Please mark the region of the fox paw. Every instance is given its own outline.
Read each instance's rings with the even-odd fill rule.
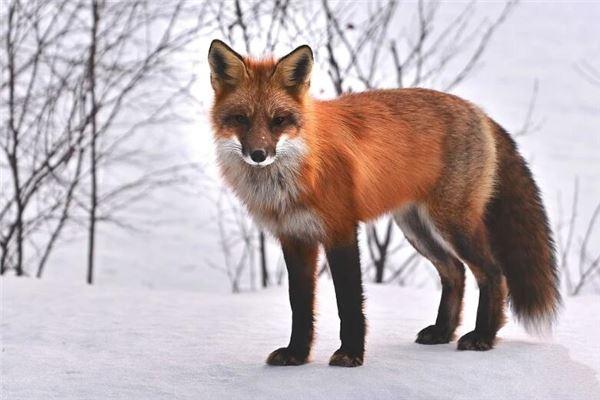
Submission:
[[[459,339],[457,349],[460,350],[486,351],[492,349],[494,344],[494,339],[482,334],[475,331],[471,331],[463,336]]]
[[[354,367],[361,366],[363,363],[363,355],[351,354],[351,353],[341,349],[338,349],[331,357],[329,361],[329,366]]]
[[[271,353],[268,357],[266,361],[267,364],[275,366],[294,366],[301,365],[307,362],[308,356],[303,356],[297,354],[288,347],[284,347],[276,350]]]
[[[419,332],[415,341],[416,343],[429,345],[436,344],[442,344],[449,343],[453,335],[435,325],[431,325],[423,329]]]

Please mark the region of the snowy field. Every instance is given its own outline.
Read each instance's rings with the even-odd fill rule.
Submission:
[[[337,318],[331,281],[320,281],[316,344],[312,363],[298,367],[270,367],[264,364],[265,355],[288,341],[290,318],[285,289],[281,288],[235,296],[145,289],[129,290],[17,279],[2,279],[2,324],[1,399],[24,399],[289,399],[553,399],[600,399],[600,323],[600,304],[597,297],[568,298],[553,339],[531,338],[512,322],[500,331],[497,348],[488,352],[457,352],[455,344],[424,346],[413,343],[416,333],[434,319],[439,293],[431,290],[413,290],[387,286],[367,286],[367,311],[369,326],[366,362],[362,367],[351,369],[327,366],[327,359],[337,347]],[[468,301],[461,333],[469,331],[473,323],[475,301]]]

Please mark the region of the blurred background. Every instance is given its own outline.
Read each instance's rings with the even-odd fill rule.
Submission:
[[[454,93],[477,104],[515,136],[541,187],[555,233],[564,292],[571,294],[600,293],[600,2],[486,2],[374,1],[354,2],[279,0],[243,1],[200,1],[4,0],[0,11],[1,127],[0,150],[0,273],[5,276],[109,285],[226,293],[252,291],[286,283],[285,267],[276,241],[260,230],[220,180],[215,164],[208,114],[212,99],[206,56],[211,39],[222,39],[243,55],[281,57],[299,45],[310,44],[315,55],[311,92],[320,99],[373,88],[426,87]],[[440,285],[436,271],[410,247],[388,217],[360,227],[364,281],[380,284],[420,287]],[[321,264],[320,275],[329,276],[326,264]]]

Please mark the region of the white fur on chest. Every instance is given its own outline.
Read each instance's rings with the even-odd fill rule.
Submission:
[[[318,241],[323,239],[324,235],[323,225],[320,217],[312,210],[305,208],[292,208],[281,214],[276,218],[267,217],[263,215],[254,214],[253,216],[259,226],[263,227],[272,233],[275,237],[292,237],[309,241]]]
[[[277,146],[275,160],[272,164],[264,167],[250,165],[242,159],[241,146],[237,138],[225,139],[220,139],[216,141],[218,161],[223,175],[234,192],[247,207],[249,211],[259,225],[267,229],[276,236],[290,236],[302,239],[317,240],[323,236],[323,225],[321,219],[313,210],[299,205],[297,201],[301,191],[299,181],[302,159],[307,151],[304,141],[299,138],[291,139],[281,137]]]

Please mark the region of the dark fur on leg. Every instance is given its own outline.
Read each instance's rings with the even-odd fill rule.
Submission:
[[[290,341],[287,347],[277,349],[269,355],[266,362],[270,365],[286,366],[303,364],[308,361],[314,333],[314,298],[316,275],[315,277],[318,248],[317,244],[308,244],[298,241],[282,240],[282,248],[288,272],[289,286],[289,295],[292,312],[292,331]]]
[[[363,295],[361,275],[360,259],[356,229],[346,243],[337,244],[326,249],[326,253],[334,283],[340,321],[340,331],[341,347],[332,355],[329,365],[351,367],[362,365],[364,354],[366,323],[363,311]]]
[[[439,344],[448,343],[453,337],[460,320],[464,290],[464,281],[465,275],[463,263],[450,253],[446,246],[436,239],[431,227],[423,218],[416,207],[410,207],[397,217],[398,223],[405,232],[409,241],[415,249],[435,266],[440,276],[442,284],[442,293],[435,325],[430,325],[419,332],[415,343],[424,344]]]
[[[435,325],[429,326],[420,331],[417,336],[416,343],[423,344],[441,344],[448,343],[454,339],[454,333],[460,321],[462,309],[462,303],[464,292],[464,280],[465,274],[464,267],[458,259],[452,258],[445,267],[440,266],[436,266],[440,275],[442,282],[442,293]]]
[[[422,344],[441,344],[448,343],[454,339],[454,333],[460,321],[462,309],[462,303],[465,287],[465,268],[458,259],[453,258],[449,265],[453,267],[443,269],[437,266],[442,282],[442,296],[440,300],[437,317],[435,321],[435,325],[431,325],[420,331],[415,342]],[[449,276],[441,272],[449,269],[454,272]]]
[[[493,348],[497,332],[505,322],[504,307],[506,296],[504,282],[501,269],[492,256],[485,227],[481,225],[473,234],[468,236],[459,231],[453,237],[456,249],[461,257],[465,260],[477,279],[480,291],[475,330],[461,337],[458,343],[458,350],[474,350],[481,351]]]

